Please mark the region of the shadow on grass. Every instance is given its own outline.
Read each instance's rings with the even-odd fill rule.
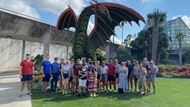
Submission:
[[[88,93],[87,95],[86,93],[86,95],[84,98],[83,96],[77,97],[76,94],[73,96],[71,94],[63,95],[62,94],[57,92],[58,93],[53,92],[49,92],[46,94],[40,92],[42,91],[38,90],[32,90],[33,95],[32,96],[32,100],[38,100],[40,99],[44,101],[42,102],[60,102],[65,101],[78,100],[82,100],[86,99],[91,98]],[[141,95],[136,93],[128,92],[124,94],[121,94],[112,92],[106,93],[103,92],[96,95],[98,96],[94,99],[104,98],[103,97],[107,99],[122,100],[129,100],[131,99],[145,97],[150,95],[152,94],[148,94],[145,96]]]

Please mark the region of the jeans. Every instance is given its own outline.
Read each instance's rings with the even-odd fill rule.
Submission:
[[[52,73],[52,77],[53,75],[51,82],[51,90],[56,90],[57,89],[57,85],[59,74],[57,73]]]

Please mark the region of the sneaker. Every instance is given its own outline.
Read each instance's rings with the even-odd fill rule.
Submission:
[[[63,95],[66,93],[62,92]]]
[[[80,97],[80,94],[78,94],[77,97]]]
[[[94,97],[96,97],[96,94],[94,92]]]
[[[138,91],[136,90],[132,91],[135,93]]]
[[[114,92],[117,92],[115,89]]]
[[[129,87],[127,90],[128,91],[130,91]]]
[[[113,90],[110,89],[109,91],[111,92]]]
[[[148,90],[147,93],[150,93],[150,90]]]
[[[94,96],[92,95],[94,94],[90,94],[90,97]]]
[[[153,94],[155,94],[156,96],[156,94],[155,90]]]

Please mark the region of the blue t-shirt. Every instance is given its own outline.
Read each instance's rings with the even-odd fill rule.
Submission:
[[[42,61],[43,70],[44,74],[50,74],[50,72],[51,62],[49,61],[44,61],[43,63]]]
[[[116,67],[116,69],[117,73],[120,69],[120,65],[118,64],[114,66]]]
[[[158,68],[155,66],[150,66],[150,69],[149,78],[152,78],[150,79],[156,78],[156,74],[154,73],[158,72]]]
[[[57,62],[55,62],[51,64],[51,67],[52,73],[58,73],[59,71],[59,63]]]

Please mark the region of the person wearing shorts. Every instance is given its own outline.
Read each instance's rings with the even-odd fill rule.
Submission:
[[[19,96],[22,97],[25,84],[26,81],[27,84],[28,91],[27,95],[31,95],[30,84],[30,83],[33,78],[34,67],[34,63],[30,60],[30,55],[28,54],[26,54],[26,59],[21,62],[20,65],[20,72],[21,84],[21,88]]]
[[[73,90],[71,89],[72,85],[73,75],[72,69],[74,64],[74,59],[72,59],[70,60],[69,69],[69,84],[68,82],[69,86],[68,84],[69,90]]]
[[[133,87],[133,80],[132,76],[133,66],[132,66],[130,61],[128,60],[126,64],[126,66],[128,69],[128,79],[127,77],[128,81],[128,90],[131,90],[132,93]]]
[[[139,93],[140,95],[143,89],[144,91],[144,95],[146,95],[146,91],[145,93],[146,89],[146,74],[147,74],[146,70],[143,66],[143,64],[140,64],[138,72],[138,83],[139,89]]]
[[[107,78],[108,68],[105,64],[105,61],[102,61],[102,66],[101,64],[102,70],[102,85],[103,91],[105,91],[104,89],[105,85],[108,93],[108,91]]]
[[[112,60],[111,58],[108,66],[108,82],[110,90],[111,91],[112,91],[112,87],[110,86],[114,85],[114,92],[117,92],[116,89],[115,76],[116,78],[116,68],[114,64],[113,65]]]
[[[155,66],[153,61],[150,61],[150,71],[148,75],[149,75],[148,82],[148,88],[149,86],[148,94],[150,91],[150,84],[154,85],[153,86],[153,88],[154,92],[152,93],[156,94],[156,83],[155,85],[156,80],[155,82],[157,71],[158,73],[158,68]]]
[[[50,79],[51,75],[50,77],[51,62],[49,61],[50,57],[49,54],[47,57],[46,55],[46,60],[42,62],[42,68],[41,66],[42,72],[42,91],[43,93],[47,93],[47,89],[48,83]]]
[[[62,90],[62,94],[67,94],[68,92],[68,86],[69,72],[69,63],[67,60],[66,63],[63,67],[62,65],[61,73],[62,81],[62,87],[63,85]]]
[[[83,95],[83,96],[87,96],[85,95],[86,89],[87,75],[86,76],[87,72],[86,64],[82,64],[82,67],[79,71],[79,92],[77,96],[79,97],[81,94],[82,91]]]
[[[100,86],[102,78],[102,66],[100,65],[100,61],[97,61],[97,68],[96,66],[97,70],[97,89],[99,93],[100,91]]]
[[[117,85],[118,81],[118,73],[120,68],[120,64],[118,64],[118,60],[116,59],[115,58],[114,63],[116,70],[116,78],[115,76],[116,81],[115,81]]]
[[[135,66],[133,67],[132,76],[133,76],[135,89],[134,92],[137,92],[137,87],[138,75],[137,76],[139,68],[139,64],[138,61],[135,61]]]
[[[73,77],[72,84],[73,82],[72,92],[73,90],[72,95],[74,95],[75,91],[77,91],[79,83],[79,70],[81,69],[82,65],[80,63],[80,59],[77,59],[77,63],[73,65],[72,71],[73,73]]]

